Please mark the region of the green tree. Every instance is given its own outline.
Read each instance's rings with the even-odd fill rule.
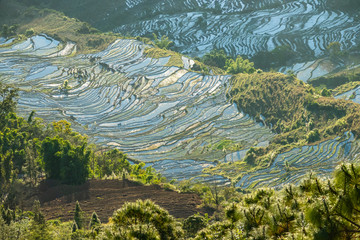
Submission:
[[[202,62],[207,65],[218,67],[222,69],[224,69],[227,61],[228,59],[229,61],[230,57],[226,55],[226,53],[222,50],[216,49],[214,49],[208,53],[205,54],[201,59]]]
[[[25,149],[25,155],[26,159],[24,164],[23,167],[23,172],[24,172],[27,179],[30,183],[31,186],[36,186],[39,180],[40,176],[42,172],[41,163],[38,153],[39,148],[40,150],[40,146],[41,142],[37,139],[33,139],[35,140],[29,140]]]
[[[247,59],[244,60],[241,56],[239,56],[235,59],[237,60],[230,59],[226,61],[225,68],[227,72],[228,73],[233,74],[244,73],[248,73],[250,74],[255,72],[256,70],[253,66],[255,65]]]
[[[10,37],[16,35],[16,32],[18,28],[18,25],[13,25],[9,27],[8,25],[4,24],[2,27],[2,29],[0,33],[1,36],[6,37]]]
[[[100,226],[101,224],[101,222],[96,213],[97,212],[93,212],[93,213],[90,220],[89,225],[89,229],[92,229]]]
[[[317,130],[310,131],[307,137],[307,141],[310,143],[315,142],[319,140],[320,140],[320,134],[318,130],[316,129]]]
[[[9,30],[9,26],[6,24],[5,23],[2,27],[1,35],[5,37],[9,36],[8,35]]]
[[[332,59],[336,59],[341,56],[342,52],[341,51],[341,44],[338,42],[331,42],[327,47],[327,51],[329,55]]]
[[[287,65],[294,59],[298,56],[298,52],[297,54],[289,45],[281,45],[283,46],[278,46],[274,49],[272,51],[268,51],[268,52],[261,51],[255,54],[251,59],[255,64],[256,67],[265,70],[270,70],[271,68],[275,68],[280,66]]]
[[[78,229],[78,227],[75,221],[74,221],[72,225],[72,233],[76,232]]]
[[[14,112],[16,105],[17,104],[16,99],[18,95],[18,90],[15,88],[5,85],[4,84],[0,82],[0,99],[2,100],[0,103],[0,129],[2,129],[6,123],[5,117],[11,112]]]
[[[9,184],[11,182],[12,176],[13,165],[12,158],[12,153],[13,152],[9,151],[4,155],[0,154],[0,160],[1,182],[0,182],[2,186]]]
[[[360,237],[360,210],[360,193],[358,188],[358,184],[360,180],[360,167],[353,164],[341,164],[335,172],[334,181],[322,182],[315,178],[308,181],[307,188],[312,192],[314,197],[311,205],[307,206],[306,215],[306,219],[313,225],[314,229],[313,234],[315,239],[356,239]]]
[[[83,141],[82,145],[77,146],[73,146],[69,141],[58,137],[52,138],[47,137],[42,143],[41,149],[41,153],[44,164],[45,170],[49,178],[59,180],[65,183],[70,184],[80,184],[86,181],[88,177],[90,172],[89,167],[91,152],[87,147],[87,143]]]
[[[79,203],[77,200],[75,207],[74,217],[74,221],[77,227],[77,229],[83,229],[84,227],[84,220],[83,211],[82,211]]]
[[[33,218],[31,223],[29,235],[28,234],[27,239],[32,239],[37,240],[44,239],[51,239],[49,235],[48,228],[47,229],[45,218],[41,212],[40,207],[40,202],[36,200],[35,202],[34,200],[33,211]]]
[[[125,203],[122,208],[114,212],[112,219],[114,224],[113,231],[115,238],[122,239],[126,239],[130,236],[133,239],[159,239],[163,240],[172,239],[180,239],[183,233],[177,225],[175,220],[168,212],[149,200],[141,201],[143,200],[139,200],[134,203]]]
[[[35,200],[33,205],[33,209],[34,217],[33,219],[36,224],[40,224],[44,225],[45,223],[45,218],[40,209],[40,202],[37,200]]]
[[[131,166],[127,158],[126,154],[125,154],[121,152],[117,149],[114,149],[97,155],[97,162],[99,171],[99,175],[100,179],[106,175],[110,175],[113,173],[117,175],[120,175],[124,170],[128,172],[132,171],[131,170]]]
[[[187,237],[193,237],[202,229],[206,227],[208,220],[204,217],[198,214],[194,214],[196,215],[193,215],[184,220],[182,229],[183,228],[186,231]]]
[[[236,228],[236,224],[241,218],[240,210],[239,209],[237,205],[233,203],[232,205],[225,210],[225,214],[226,218],[230,223],[229,232],[230,230],[230,238],[231,240],[235,240],[235,231],[237,230]]]
[[[169,38],[168,37],[164,35],[159,39],[157,35],[154,33],[153,32],[154,43],[156,46],[162,49],[167,49],[172,46],[173,42],[169,40]]]

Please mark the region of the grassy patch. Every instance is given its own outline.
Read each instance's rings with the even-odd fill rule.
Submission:
[[[234,140],[227,139],[223,139],[212,145],[211,144],[211,148],[214,150],[222,150],[237,151],[241,149],[242,148],[241,144],[238,144],[233,141]]]
[[[169,50],[162,49],[158,48],[147,48],[145,51],[146,56],[150,58],[157,58],[169,57],[170,55],[170,59],[166,66],[170,66],[183,67],[183,63],[181,58],[182,56],[182,55],[176,52]]]
[[[360,81],[353,81],[355,82],[350,82],[339,86],[334,89],[333,91],[335,95],[339,95],[341,94],[349,91],[356,88],[356,87],[360,86]]]

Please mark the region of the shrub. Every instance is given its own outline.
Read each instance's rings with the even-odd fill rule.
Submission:
[[[255,65],[247,59],[244,60],[241,56],[239,56],[235,59],[237,60],[229,59],[227,60],[225,66],[226,71],[231,74],[246,73],[253,73],[257,70],[253,67]]]
[[[164,35],[160,38],[162,39],[158,39],[157,35],[154,32],[153,34],[154,40],[154,44],[158,47],[162,49],[167,49],[173,45],[173,43],[174,42],[170,41],[168,37]]]
[[[341,56],[342,54],[341,48],[341,44],[338,42],[331,42],[327,47],[327,51],[329,55],[332,59],[335,59]]]
[[[34,35],[35,35],[35,31],[31,28],[29,30],[28,28],[25,32],[25,36],[27,37],[30,37]]]
[[[226,55],[226,53],[222,50],[216,49],[214,49],[208,53],[205,54],[201,59],[202,62],[207,65],[218,67],[222,69],[224,69],[227,61],[228,59],[229,61],[230,57]]]
[[[310,132],[307,137],[308,144],[309,143],[315,142],[319,140],[320,140],[320,134],[318,130],[317,129],[313,131],[310,131]]]

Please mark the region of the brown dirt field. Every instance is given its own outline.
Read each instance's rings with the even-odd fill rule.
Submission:
[[[212,209],[201,208],[197,207],[201,204],[201,200],[198,195],[189,193],[180,193],[163,189],[159,185],[145,186],[138,183],[126,180],[90,180],[86,183],[79,186],[73,186],[65,185],[52,181],[48,181],[41,183],[36,192],[33,196],[27,198],[23,205],[26,210],[31,210],[31,205],[35,199],[39,199],[41,204],[41,209],[47,220],[58,219],[65,221],[72,220],[73,218],[76,200],[77,200],[88,219],[95,210],[102,222],[108,222],[108,218],[112,216],[114,211],[120,208],[126,202],[132,202],[141,199],[150,199],[162,207],[169,211],[170,214],[177,218],[185,218],[198,212],[211,214],[213,213]]]

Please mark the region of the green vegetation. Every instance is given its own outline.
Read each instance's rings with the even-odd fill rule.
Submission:
[[[146,48],[144,52],[147,57],[151,58],[155,58],[170,57],[170,58],[169,62],[164,66],[175,66],[181,68],[184,66],[182,59],[182,55],[179,53],[171,50],[159,48],[154,46],[155,47],[152,47]],[[211,70],[213,74],[224,74],[225,72],[224,70],[219,68],[215,66],[208,65],[198,60],[202,60],[198,58],[196,58],[194,62],[195,62],[194,66],[190,69],[196,72],[200,72],[204,74],[209,74]],[[147,39],[142,38],[138,38],[140,41],[140,39],[144,41],[145,42],[147,42]]]
[[[223,69],[225,69],[226,62],[230,59],[232,59],[223,51],[225,50],[214,49],[208,53],[205,54],[202,58],[198,58],[198,60],[202,61],[205,64],[210,66],[214,66]]]
[[[277,155],[293,148],[335,137],[340,136],[345,132],[351,130],[358,138],[360,131],[360,109],[359,105],[350,101],[338,100],[331,97],[324,97],[311,86],[304,83],[298,80],[293,76],[289,76],[279,73],[260,73],[256,74],[241,74],[235,75],[232,79],[232,88],[228,93],[228,97],[232,99],[242,111],[248,113],[260,122],[261,116],[265,117],[265,123],[270,126],[277,134],[267,147],[251,148],[246,155],[244,161],[220,164],[214,167],[205,171],[214,174],[220,174],[236,181],[241,178],[244,172],[253,171],[268,167]],[[329,93],[322,91],[323,95],[329,96]]]
[[[333,92],[337,95],[351,90],[355,88],[360,85],[360,67],[355,67],[357,68],[343,70],[336,73],[309,80],[308,83],[315,87],[325,87],[329,89],[333,89]]]
[[[327,52],[332,60],[335,60],[339,58],[344,53],[341,50],[341,44],[338,42],[331,42],[327,47]]]
[[[86,181],[89,175],[89,166],[91,150],[87,148],[87,143],[85,138],[71,131],[69,122],[61,121],[53,124],[54,130],[63,134],[70,135],[77,139],[77,143],[73,144],[68,140],[63,139],[58,136],[52,138],[46,137],[42,142],[40,150],[40,156],[43,162],[45,172],[50,179],[60,180],[62,182],[70,184],[80,184]]]
[[[17,92],[14,88],[0,84],[0,184],[0,231],[3,239],[199,239],[354,239],[360,237],[359,192],[360,166],[344,164],[338,168],[333,179],[320,179],[310,174],[297,186],[287,186],[279,191],[264,189],[243,193],[241,189],[198,184],[187,181],[179,183],[178,190],[185,192],[197,192],[203,199],[203,204],[217,210],[213,217],[194,215],[184,220],[176,219],[165,210],[149,200],[126,203],[114,213],[108,224],[102,224],[95,211],[89,220],[85,218],[78,202],[75,207],[74,222],[46,221],[40,210],[40,203],[35,201],[32,212],[24,212],[18,209],[16,184],[35,186],[42,180],[51,179],[68,184],[82,184],[90,177],[102,179],[112,176],[118,178],[135,180],[145,184],[163,184],[169,188],[173,187],[151,167],[144,169],[145,163],[130,164],[126,155],[117,149],[101,150],[87,143],[87,137],[73,131],[69,122],[61,121],[47,125],[31,113],[27,121],[15,114]],[[292,148],[338,136],[350,130],[359,138],[360,132],[360,107],[355,103],[331,98],[332,91],[322,87],[321,92],[295,78],[292,73],[288,76],[277,73],[257,73],[253,63],[240,57],[233,59],[220,50],[214,50],[202,58],[203,63],[196,61],[195,68],[205,73],[211,70],[236,74],[232,79],[233,88],[228,92],[228,97],[241,108],[259,121],[264,115],[266,124],[271,126],[277,135],[268,147],[250,148],[243,162],[221,164],[208,172],[230,170],[224,175],[235,180],[241,177],[241,170],[252,170],[269,165],[276,155]],[[18,31],[28,37],[38,33],[45,33],[63,41],[73,41],[77,43],[79,52],[86,53],[102,49],[115,39],[117,35],[100,33],[89,25],[50,10],[40,10],[31,8],[26,10],[23,20],[29,20],[27,24],[20,27]],[[158,47],[144,50],[147,56],[156,58],[170,56],[169,66],[183,66],[180,54],[167,50],[172,42],[164,36],[159,40],[155,34],[154,44]],[[271,59],[266,67],[275,67],[294,57],[290,46],[281,46],[269,53],[262,53],[253,58],[258,60],[264,57]],[[235,151],[242,148],[229,139],[224,139],[209,147],[214,149]],[[353,86],[358,73],[344,77],[345,80],[326,80],[326,85],[337,87],[340,81]],[[2,35],[7,37],[17,35],[17,29],[5,26],[2,30]],[[339,56],[339,43],[329,45],[329,54],[334,58]],[[61,88],[65,91],[71,88],[66,80]],[[41,18],[35,18],[35,14],[39,14]],[[291,166],[286,162],[286,170]],[[220,9],[218,1],[215,8]]]
[[[197,239],[285,239],[354,239],[359,237],[360,232],[360,228],[358,220],[359,214],[357,210],[359,206],[357,186],[360,170],[359,166],[349,164],[340,166],[335,173],[335,177],[330,180],[322,180],[311,174],[302,181],[299,186],[294,186],[290,185],[285,187],[280,191],[276,191],[269,189],[261,189],[253,192],[242,197],[240,202],[236,204],[229,204],[225,212],[225,217],[224,221],[214,223],[199,233]]]
[[[101,222],[96,213],[97,212],[93,212],[92,216],[91,217],[89,225],[89,229],[93,230],[94,228],[97,232],[98,231],[100,226],[101,226]]]
[[[77,201],[76,203],[74,217],[74,224],[76,225],[75,227],[76,229],[80,229],[84,228],[84,218],[83,213],[80,206],[79,202]]]
[[[181,228],[177,226],[177,222],[175,220],[168,212],[152,202],[148,200],[145,201],[139,200],[134,203],[125,203],[122,208],[114,212],[112,219],[113,224],[112,239],[158,239],[162,240],[171,239],[179,239],[182,234]]]
[[[182,55],[176,52],[169,50],[158,48],[147,48],[145,51],[145,55],[150,58],[156,58],[169,57],[170,55],[170,59],[166,66],[170,66],[183,67],[183,63],[181,57]]]
[[[281,66],[288,65],[293,61],[296,59],[297,55],[292,49],[291,47],[287,45],[282,45],[284,46],[279,46],[269,52],[259,52],[254,55],[250,60],[254,63],[256,68],[259,68],[265,70],[269,70],[272,68],[276,68]]]
[[[235,59],[229,56],[222,50],[217,49],[213,49],[212,51],[206,54],[201,58],[196,58],[196,60],[200,61],[206,65],[211,66],[222,69],[223,70],[227,73],[231,74],[244,73],[253,73],[257,70],[253,67],[254,63],[250,62],[248,59],[244,59],[240,56],[239,56]]]
[[[250,74],[255,72],[254,63],[251,62],[247,59],[244,60],[242,57],[238,56],[235,60],[231,59],[227,60],[225,65],[226,71],[226,72],[231,74],[246,73]]]
[[[8,25],[4,24],[1,29],[0,36],[7,38],[11,37],[16,35],[16,32],[18,28],[18,25],[13,25],[9,27]]]
[[[101,33],[96,29],[92,27],[87,23],[82,22],[74,18],[70,18],[59,12],[49,9],[38,9],[34,7],[30,7],[18,6],[16,2],[13,1],[7,4],[11,5],[8,10],[11,11],[14,7],[17,12],[21,12],[11,17],[8,19],[0,19],[4,22],[8,22],[12,24],[9,28],[6,23],[2,28],[1,35],[7,37],[16,37],[17,39],[13,44],[27,37],[30,37],[36,34],[43,33],[65,43],[70,41],[77,43],[77,53],[89,53],[103,50],[111,43],[121,36],[111,33]]]
[[[173,44],[173,42],[169,40],[167,36],[164,35],[159,39],[155,33],[153,33],[154,41],[154,43],[158,48],[163,49],[169,49]]]
[[[116,149],[106,151],[99,151],[93,146],[87,146],[87,137],[83,136],[76,132],[72,131],[70,123],[64,120],[47,125],[46,126],[40,118],[34,118],[34,112],[31,113],[27,121],[23,118],[17,116],[14,112],[16,105],[17,90],[11,87],[0,84],[0,95],[2,99],[0,103],[0,140],[1,144],[0,155],[0,201],[7,206],[13,206],[17,204],[16,195],[16,185],[21,184],[36,186],[46,176],[47,179],[53,179],[68,184],[80,184],[86,181],[90,177],[103,179],[110,175],[134,180],[146,184],[155,184],[165,183],[166,179],[159,174],[151,167],[144,169],[145,163],[133,164],[132,166],[128,161],[126,155]]]
[[[359,86],[360,86],[360,81],[355,81],[357,82],[351,82],[347,83],[335,88],[333,91],[337,95],[347,92],[356,88]]]
[[[279,190],[267,189],[260,189],[244,193],[233,187],[222,187],[218,194],[218,205],[217,212],[211,218],[197,214],[185,219],[175,219],[165,210],[149,200],[125,203],[121,208],[115,211],[108,224],[102,224],[95,213],[88,219],[82,218],[82,229],[77,228],[77,219],[81,214],[80,206],[76,203],[74,222],[46,221],[40,211],[39,202],[35,202],[32,212],[23,212],[18,209],[14,211],[4,207],[0,206],[0,229],[3,234],[1,239],[144,239],[246,239],[356,239],[360,237],[359,207],[360,209],[358,185],[360,174],[360,166],[352,164],[342,164],[336,170],[332,179],[322,179],[310,173],[302,180],[298,186],[288,185]],[[206,191],[205,185],[194,185],[190,187],[187,191]]]
[[[333,0],[329,0],[329,4],[336,9],[347,10],[347,11],[356,12],[358,8],[359,10],[360,4],[360,2],[356,0],[347,0],[341,1]]]
[[[241,149],[241,146],[233,141],[229,139],[224,139],[216,143],[212,146],[209,146],[213,149],[222,150],[226,150],[235,151]]]

